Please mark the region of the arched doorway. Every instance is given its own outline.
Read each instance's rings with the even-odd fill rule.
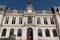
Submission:
[[[28,28],[27,31],[27,40],[33,40],[33,29],[32,28]]]

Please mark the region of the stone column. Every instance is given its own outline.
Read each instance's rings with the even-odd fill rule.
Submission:
[[[53,37],[53,30],[51,28],[50,33],[50,37],[54,38]]]
[[[41,24],[44,25],[44,21],[42,16],[41,19]]]
[[[19,23],[19,18],[21,17],[16,17],[16,21],[15,24],[18,25]]]
[[[35,17],[34,21],[35,19],[35,25],[37,25],[37,17]]]
[[[38,40],[38,36],[37,33],[38,35],[37,31],[37,27],[33,27],[33,40]]]
[[[42,32],[43,37],[45,38],[46,37],[45,33],[45,29],[43,29]]]
[[[12,17],[9,17],[9,24],[12,24]]]
[[[11,28],[7,27],[6,35],[8,39],[10,34],[10,29]]]
[[[27,40],[27,29],[28,28],[24,27],[22,29],[22,40]]]
[[[48,25],[52,25],[51,24],[50,18],[47,18]]]

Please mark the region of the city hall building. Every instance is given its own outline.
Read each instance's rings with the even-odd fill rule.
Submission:
[[[59,37],[60,39],[60,7],[59,6],[50,8],[49,10],[34,10],[33,6],[32,5],[30,0],[29,0],[27,6],[25,10],[13,10],[9,8],[5,7],[7,6],[2,6],[1,4],[0,9],[0,39],[4,39],[5,38],[9,40],[11,40],[7,38],[11,37],[15,39],[13,40],[60,40]]]

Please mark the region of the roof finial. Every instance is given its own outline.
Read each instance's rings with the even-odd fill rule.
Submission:
[[[32,3],[31,0],[28,0],[29,7]]]

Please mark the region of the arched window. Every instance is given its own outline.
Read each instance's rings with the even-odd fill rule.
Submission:
[[[49,37],[50,35],[49,30],[47,28],[45,31],[46,37]]]
[[[11,29],[10,32],[10,36],[13,35],[14,35],[14,29]]]
[[[32,22],[32,18],[30,17],[28,17],[28,23],[31,24]]]
[[[2,36],[6,36],[6,31],[8,30],[4,29],[3,29],[1,37]]]
[[[53,30],[53,36],[56,37],[57,37],[57,32],[54,28]]]
[[[22,30],[20,29],[18,29],[18,33],[17,36],[22,36]]]
[[[40,29],[38,29],[38,36],[42,36],[42,30]]]

